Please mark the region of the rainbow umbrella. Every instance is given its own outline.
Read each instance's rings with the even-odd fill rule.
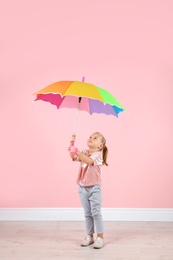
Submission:
[[[76,132],[76,128],[78,117],[79,110],[84,110],[91,114],[96,113],[103,113],[107,115],[112,115],[118,117],[119,112],[125,111],[125,109],[113,95],[104,89],[89,83],[84,82],[84,76],[82,82],[76,81],[61,81],[53,83],[42,89],[34,94],[35,98],[35,101],[40,100],[44,101],[49,102],[54,105],[58,108],[77,108],[76,119],[74,129],[74,133]]]

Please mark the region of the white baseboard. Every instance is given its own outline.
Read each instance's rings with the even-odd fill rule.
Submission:
[[[82,208],[0,208],[0,221],[84,221],[84,214]],[[173,208],[102,208],[102,213],[104,221],[156,221],[173,222]]]

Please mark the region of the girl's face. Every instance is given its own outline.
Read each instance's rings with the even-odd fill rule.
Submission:
[[[102,149],[103,147],[102,138],[99,134],[95,133],[93,134],[89,137],[89,138],[87,142],[88,147],[93,150],[96,151],[98,151]]]

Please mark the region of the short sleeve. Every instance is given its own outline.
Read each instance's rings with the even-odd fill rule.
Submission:
[[[101,166],[103,162],[102,153],[103,152],[95,152],[89,157],[92,158],[94,162],[94,166]]]

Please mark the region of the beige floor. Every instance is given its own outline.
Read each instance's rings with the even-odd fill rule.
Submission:
[[[81,247],[80,243],[85,234],[85,226],[84,222],[33,222],[0,222],[0,260],[44,260],[67,259],[71,260],[75,259],[86,260],[92,259],[93,260],[109,260],[113,259],[118,260],[173,260],[173,223],[161,222],[105,222],[105,239],[106,243],[104,248],[100,249],[94,249],[90,246],[86,248]]]

